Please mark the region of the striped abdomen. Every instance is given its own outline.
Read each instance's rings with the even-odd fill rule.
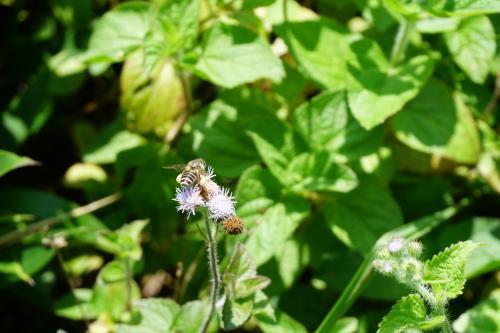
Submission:
[[[190,170],[184,170],[181,174],[179,184],[180,182],[181,187],[189,187],[195,185],[199,180],[199,175],[196,171]]]

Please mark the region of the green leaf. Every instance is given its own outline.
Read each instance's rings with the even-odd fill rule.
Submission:
[[[438,301],[442,302],[448,299],[452,299],[461,294],[466,281],[465,274],[465,264],[473,252],[480,244],[472,241],[466,241],[453,244],[435,256],[431,259],[426,261],[424,268],[424,281],[431,284]]]
[[[259,328],[265,333],[286,333],[290,332],[301,333],[306,333],[307,329],[299,322],[292,317],[285,313],[281,311],[277,311],[276,316],[276,321],[266,318],[257,317],[258,321]]]
[[[167,59],[158,62],[156,66],[152,68],[150,73],[146,73],[143,66],[144,57],[142,51],[138,51],[131,54],[127,59],[123,67],[120,79],[120,87],[121,91],[120,104],[121,108],[125,113],[125,119],[127,123],[127,128],[140,133],[155,132],[159,137],[164,137],[171,126],[184,106],[184,96],[181,82],[172,61]]]
[[[67,318],[75,320],[86,320],[93,319],[97,317],[98,313],[96,309],[91,302],[92,297],[93,293],[92,289],[87,289],[79,288],[74,290],[74,293],[71,292],[56,300],[53,306],[53,310],[56,315]]]
[[[132,278],[128,281],[124,261],[119,261],[115,260],[108,263],[102,268],[97,277],[91,301],[92,305],[99,314],[105,314],[109,315],[116,320],[120,318],[125,311],[127,311],[127,300],[133,301],[140,298],[140,289]]]
[[[109,63],[123,60],[127,54],[141,46],[148,30],[151,17],[151,8],[149,3],[141,1],[133,1],[120,4],[104,15],[97,22],[90,37],[87,56],[87,61],[92,63],[103,62]]]
[[[339,194],[334,201],[323,206],[323,210],[327,223],[335,235],[348,246],[358,250],[363,253],[367,253],[379,237],[386,232],[402,224],[403,220],[401,212],[396,202],[387,188],[376,179],[371,177],[362,179],[357,188],[350,192],[345,194]]]
[[[34,284],[34,280],[25,272],[22,265],[17,261],[0,261],[0,274],[6,274],[11,276],[18,280],[23,281],[31,285],[32,285]]]
[[[276,30],[280,37],[284,39],[302,71],[311,78],[326,88],[339,89],[351,87],[354,82],[350,68],[359,68],[364,71],[371,68],[386,67],[387,62],[382,51],[375,42],[347,32],[347,30],[331,20],[321,18],[313,21],[286,23],[280,26]]]
[[[369,131],[363,128],[359,123],[352,115],[347,102],[346,92],[341,91],[334,92],[325,92],[315,97],[310,101],[302,105],[293,113],[294,127],[304,140],[310,149],[315,150],[327,150],[335,154],[335,159],[343,161],[348,161],[356,159],[374,152],[381,146],[383,138],[383,130],[381,126],[375,128]]]
[[[500,3],[496,0],[482,0],[478,1],[464,0],[456,0],[451,3],[443,2],[450,5],[442,7],[443,12],[449,15],[462,16],[466,17],[469,16],[484,15],[489,14],[500,13]]]
[[[289,157],[294,156],[294,148],[290,139],[290,132],[285,124],[277,118],[274,112],[275,106],[262,94],[252,89],[239,89],[222,93],[218,99],[210,104],[207,110],[191,118],[190,122],[194,129],[194,139],[193,148],[196,153],[207,160],[221,176],[232,177],[240,176],[243,171],[261,160],[257,152],[254,144],[248,133],[256,133],[264,139],[278,147]]]
[[[39,163],[27,157],[19,156],[14,153],[4,150],[0,150],[0,177],[12,170],[26,166],[31,166],[39,164]]]
[[[416,56],[400,66],[393,69],[390,68],[385,71],[381,68],[367,68],[351,66],[350,69],[358,82],[349,90],[348,95],[349,104],[354,116],[364,128],[371,129],[382,123],[389,117],[402,109],[405,104],[416,96],[433,71],[433,61],[427,56]]]
[[[246,243],[246,248],[252,255],[256,266],[260,266],[276,254],[286,241],[293,233],[299,225],[302,220],[308,215],[310,207],[307,201],[300,197],[285,197],[283,201],[276,204],[270,208],[263,214],[261,223],[254,227]]]
[[[188,48],[192,46],[197,36],[198,28],[198,22],[200,10],[200,0],[166,0],[160,6],[152,22],[152,26],[145,37],[144,44],[144,68],[146,73],[152,72],[151,71],[160,59],[173,54],[183,48]]]
[[[140,135],[134,134],[122,128],[122,126],[117,122],[115,122],[102,129],[94,139],[85,146],[82,153],[84,162],[98,164],[108,164],[113,163],[120,152],[142,145],[146,141]]]
[[[175,318],[181,310],[179,305],[170,299],[149,298],[135,301],[133,305],[133,309],[138,311],[139,317],[137,321],[133,321],[129,324],[121,324],[117,326],[117,333],[158,333],[169,332]]]
[[[481,302],[472,308],[460,315],[458,319],[453,322],[453,329],[458,333],[495,333],[500,331],[500,290],[496,288],[487,299]]]
[[[244,300],[226,301],[222,309],[222,326],[224,330],[229,330],[234,329],[240,326],[246,322],[250,317],[252,313],[253,305],[253,301],[250,299],[242,299]]]
[[[205,315],[205,311],[207,308],[207,304],[200,301],[193,301],[185,303],[182,307],[180,311],[174,320],[172,327],[172,332],[194,333],[198,333],[203,321]]]
[[[484,83],[489,71],[489,66],[495,55],[496,43],[496,37],[494,28],[488,17],[484,16],[477,16],[463,20],[456,31],[449,32],[444,35],[447,46],[454,60],[457,64],[468,76],[474,82],[480,84]]]
[[[181,48],[185,48],[189,47],[194,43],[197,36],[198,24],[201,0],[165,0],[158,10],[158,16],[164,30],[168,47],[174,52]]]
[[[54,250],[40,245],[35,245],[26,248],[22,250],[20,258],[20,262],[22,266],[24,272],[31,276],[32,276],[38,272],[48,264],[56,254]]]
[[[447,245],[458,241],[462,239],[468,239],[484,245],[476,249],[471,256],[466,266],[465,272],[466,278],[472,278],[485,273],[494,271],[500,269],[500,259],[498,255],[500,252],[500,241],[497,235],[500,233],[500,219],[479,217],[474,217],[446,227],[441,232],[439,239],[440,248],[443,248]]]
[[[305,190],[310,191],[348,192],[352,190],[359,184],[355,173],[347,166],[335,163],[331,154],[327,152],[323,151],[324,152],[306,153],[299,155],[291,161],[286,173],[290,176],[288,185],[292,190],[299,191]]]
[[[195,72],[201,75],[217,85],[228,88],[232,88],[245,83],[249,83],[261,79],[269,79],[273,81],[279,81],[283,78],[285,74],[283,66],[280,60],[272,51],[268,43],[260,37],[252,32],[238,26],[231,25],[217,24],[211,28],[206,34],[201,47],[201,54],[197,62],[194,66]]]
[[[396,137],[402,142],[414,149],[423,152],[441,155],[449,159],[462,163],[473,163],[477,162],[481,150],[480,146],[479,135],[473,116],[460,95],[451,91],[444,83],[434,79],[425,86],[417,97],[392,119],[391,123],[396,133]]]
[[[383,319],[379,326],[377,333],[402,333],[409,329],[418,329],[422,323],[426,320],[426,309],[424,303],[418,294],[411,294],[411,295],[404,297],[395,304],[387,315]]]

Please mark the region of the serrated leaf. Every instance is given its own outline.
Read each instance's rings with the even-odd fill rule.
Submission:
[[[250,317],[252,313],[253,305],[253,301],[248,299],[244,300],[227,301],[225,302],[222,310],[222,326],[224,330],[234,329],[240,326],[246,322]]]
[[[465,273],[467,278],[473,278],[485,273],[494,271],[500,269],[500,258],[497,253],[500,253],[500,238],[497,236],[500,232],[500,219],[495,218],[476,217],[461,221],[448,226],[441,231],[438,243],[439,248],[443,248],[447,245],[458,241],[462,239],[468,239],[484,245],[476,249],[472,254],[466,266]]]
[[[270,279],[264,276],[254,276],[256,277],[251,277],[237,282],[235,290],[235,294],[237,298],[244,298],[248,297],[265,288],[271,283]]]
[[[194,66],[195,72],[200,74],[212,82],[222,87],[231,88],[245,83],[249,83],[261,79],[269,79],[273,81],[280,81],[285,75],[284,69],[280,59],[273,53],[268,43],[250,31],[238,26],[221,24],[217,24],[207,32],[201,47],[201,53],[198,60]]]
[[[432,60],[427,56],[422,55],[413,58],[396,68],[384,70],[379,68],[371,68],[367,70],[362,67],[358,67],[350,66],[350,69],[357,82],[354,86],[348,89],[348,96],[349,104],[354,116],[364,128],[369,130],[382,123],[389,117],[400,111],[407,102],[414,98],[430,76],[433,70],[434,65]]]
[[[342,91],[324,92],[305,103],[295,110],[293,114],[294,127],[304,140],[310,149],[317,150],[327,150],[335,154],[335,158],[346,161],[356,159],[360,157],[374,152],[381,146],[383,138],[383,131],[382,127],[377,127],[369,131],[363,128],[359,123],[352,115],[348,105],[346,93]]]
[[[377,333],[400,333],[404,332],[408,329],[418,329],[422,323],[426,320],[426,306],[418,294],[412,294],[411,295],[404,297],[395,304],[387,315],[383,319],[378,328]]]
[[[496,44],[495,29],[487,16],[476,16],[463,20],[456,31],[449,32],[444,35],[447,46],[454,60],[457,64],[468,76],[472,81],[479,84],[484,83],[489,71],[490,64],[495,54]]]
[[[4,150],[0,150],[0,177],[13,170],[19,168],[26,166],[31,166],[39,163],[27,157],[17,155],[14,153]]]
[[[224,274],[232,274],[238,279],[245,279],[252,278],[256,276],[256,269],[255,265],[251,256],[245,248],[244,244],[238,243],[235,247],[232,255]]]
[[[465,265],[472,253],[480,244],[472,241],[466,241],[454,244],[448,247],[444,250],[436,255],[431,259],[426,261],[424,268],[424,281],[431,284],[438,301],[442,302],[448,299],[452,299],[461,294],[466,281],[465,276]]]

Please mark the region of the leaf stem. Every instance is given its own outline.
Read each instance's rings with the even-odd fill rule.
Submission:
[[[204,213],[204,217],[207,237],[207,244],[208,256],[209,268],[211,273],[212,281],[210,293],[210,307],[208,312],[200,329],[199,333],[205,333],[207,330],[211,320],[212,316],[215,312],[218,295],[219,288],[220,284],[220,276],[219,269],[217,261],[217,248],[216,241],[217,225],[212,229],[211,223],[206,213]]]
[[[404,19],[400,24],[398,31],[396,35],[391,53],[390,66],[392,68],[396,67],[399,63],[404,55],[408,44],[409,38],[413,29],[414,23],[408,19]]]

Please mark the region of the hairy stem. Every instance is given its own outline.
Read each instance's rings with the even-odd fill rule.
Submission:
[[[126,310],[129,312],[133,311],[132,310],[132,272],[130,258],[128,258],[128,257],[124,259],[125,272],[126,284]]]
[[[207,215],[208,214],[204,214],[205,225],[206,229],[207,239],[207,244],[209,267],[211,273],[212,281],[210,293],[210,306],[209,311],[206,316],[200,329],[199,333],[205,333],[207,330],[211,320],[212,316],[215,312],[218,295],[219,288],[220,284],[220,276],[217,258],[216,237],[217,227],[212,227],[209,219]]]
[[[407,47],[409,38],[413,29],[414,23],[408,20],[404,19],[400,25],[394,41],[393,47],[391,53],[390,66],[393,68],[397,66],[403,57]]]
[[[431,314],[444,317],[445,321],[441,325],[441,331],[444,333],[453,333],[451,326],[448,319],[446,315],[446,311],[445,307],[446,305],[441,302],[438,302],[430,289],[423,285],[418,285],[417,288],[418,293],[420,294],[429,305],[431,310]]]

